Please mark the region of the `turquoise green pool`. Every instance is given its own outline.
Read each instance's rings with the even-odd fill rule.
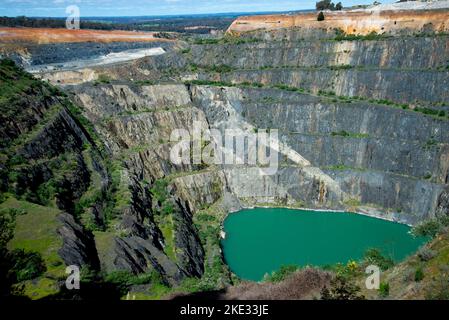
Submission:
[[[390,256],[398,262],[417,250],[426,240],[425,238],[415,238],[409,233],[410,226],[352,213],[309,211],[278,208],[257,208],[244,210],[230,214],[224,222],[224,230],[227,236],[221,241],[226,263],[235,274],[243,279],[258,281],[262,279],[265,274],[277,270],[283,265],[289,265],[293,264],[301,266],[308,265],[321,266],[361,259],[365,251],[370,248],[378,248],[385,254]]]

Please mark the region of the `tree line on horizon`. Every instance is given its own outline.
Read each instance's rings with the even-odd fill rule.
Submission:
[[[143,31],[162,32],[195,33],[202,34],[208,33],[212,30],[226,30],[233,21],[233,17],[195,17],[175,18],[158,19],[157,21],[151,19],[147,19],[137,22],[133,22],[122,19],[120,22],[100,21],[81,19],[80,24],[80,29],[109,30]],[[66,18],[42,18],[21,16],[15,17],[0,16],[0,27],[18,27],[41,28],[66,28]],[[200,28],[187,28],[200,26]]]
[[[335,4],[330,0],[321,0],[316,3],[316,9],[317,11],[328,10],[334,11],[336,10],[338,11],[343,9],[343,6],[341,2],[339,2],[336,4]]]

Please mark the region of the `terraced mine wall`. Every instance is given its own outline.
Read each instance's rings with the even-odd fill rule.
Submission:
[[[169,66],[172,80],[159,73],[161,81],[183,81],[189,84],[152,85],[121,83],[91,87],[87,84],[74,88],[77,98],[91,116],[105,114],[105,106],[115,105],[117,110],[126,110],[119,120],[112,118],[107,126],[102,127],[105,137],[118,139],[110,146],[118,150],[147,145],[149,150],[137,152],[132,165],[144,166],[138,172],[162,177],[182,171],[176,179],[177,191],[195,213],[204,203],[212,204],[224,198],[239,201],[230,201],[234,207],[268,203],[290,205],[297,203],[314,208],[354,209],[412,224],[445,212],[449,165],[448,144],[448,99],[447,95],[449,44],[448,36],[436,35],[381,37],[373,39],[340,39],[336,33],[334,39],[304,40],[302,31],[287,29],[270,33],[270,40],[262,40],[244,35],[240,38],[228,37],[209,44],[189,44],[186,49],[141,61],[128,75],[134,79],[144,78],[141,70],[149,69],[152,75]],[[198,172],[191,166],[179,168],[170,164],[167,144],[170,130],[189,119],[200,119],[205,127],[258,129],[273,128],[280,130],[281,140],[287,147],[280,170],[274,177],[260,177],[256,168],[237,166],[233,168],[216,166],[203,168]],[[310,166],[304,167],[288,157],[292,150],[310,162]],[[149,101],[165,101],[166,107],[146,110]],[[147,123],[162,123],[163,131],[147,128]],[[172,91],[185,100],[173,103]],[[109,71],[112,75],[121,72],[119,67]]]
[[[447,212],[444,206],[448,180],[448,109],[449,101],[446,88],[449,80],[448,64],[449,50],[449,37],[444,35],[421,36],[381,36],[374,38],[341,38],[337,33],[333,39],[309,40],[301,30],[284,29],[263,33],[270,34],[269,40],[260,40],[251,33],[244,34],[237,40],[229,38],[221,43],[194,45],[188,55],[192,67],[197,70],[198,85],[213,85],[212,92],[197,89],[197,98],[209,121],[225,122],[232,114],[257,128],[279,128],[288,145],[335,181],[347,196],[374,207],[379,206],[412,224],[436,213]],[[290,171],[285,186],[292,193],[301,190],[293,197],[314,206],[319,206],[320,192],[301,198],[300,193],[311,194],[301,186],[290,188],[294,184]],[[232,111],[223,114],[221,119],[215,120],[217,105],[227,105]],[[316,190],[320,190],[319,183],[315,183]],[[219,90],[220,86],[233,87]],[[233,121],[228,120],[231,126],[235,125]]]
[[[74,60],[81,60],[93,57],[101,56],[126,50],[141,49],[163,47],[167,47],[171,44],[167,42],[155,42],[123,42],[101,43],[90,42],[84,43],[49,44],[43,45],[37,45],[28,50],[31,58],[35,58],[30,61],[29,65],[36,65],[61,63]]]
[[[179,284],[186,277],[198,277],[204,272],[203,259],[204,253],[188,207],[177,198],[171,197],[164,185],[155,191],[150,190],[154,180],[145,181],[137,174],[138,166],[128,170],[120,157],[116,158],[105,137],[100,138],[80,109],[69,100],[65,94],[19,69],[10,61],[2,60],[0,65],[2,74],[2,131],[0,174],[2,181],[0,188],[2,196],[8,191],[7,199],[2,198],[1,210],[11,210],[25,207],[24,212],[33,216],[34,208],[55,212],[50,222],[38,221],[26,226],[43,230],[54,225],[55,230],[51,230],[55,243],[41,243],[51,234],[43,234],[32,240],[41,251],[47,269],[54,269],[54,256],[48,256],[49,250],[57,252],[59,269],[42,275],[52,288],[49,292],[58,293],[60,284],[58,280],[66,265],[75,265],[96,272],[126,271],[130,274],[153,273],[158,284],[163,285]],[[19,234],[13,240],[18,242],[29,241],[27,234]],[[168,214],[162,217],[158,212],[164,211]],[[58,237],[61,242],[59,248],[56,242]],[[105,109],[103,116],[110,114]],[[51,223],[48,227],[40,223]]]
[[[298,40],[296,34],[291,31],[285,41],[282,34],[280,39],[267,43],[262,41],[250,44],[196,47],[193,51],[194,63],[203,66],[210,67],[218,60],[228,67],[228,72],[212,76],[208,74],[199,79],[239,83],[246,82],[255,82],[267,85],[285,85],[312,91],[328,91],[340,96],[360,96],[376,99],[388,99],[396,102],[412,104],[416,102],[427,104],[440,103],[447,106],[448,96],[447,90],[449,69],[447,59],[449,52],[447,36],[425,37],[382,38],[370,41],[342,41],[334,40],[328,41]]]
[[[85,150],[95,149],[101,159],[84,173],[96,178],[88,185],[82,185],[58,209],[80,216],[75,220],[86,235],[77,238],[94,239],[97,256],[88,261],[105,273],[124,271],[136,274],[154,272],[161,276],[162,284],[176,286],[198,276],[201,289],[220,288],[232,283],[232,277],[223,262],[219,245],[220,225],[228,212],[255,205],[284,206],[348,210],[412,224],[449,214],[449,99],[447,90],[449,79],[449,36],[441,34],[398,35],[350,38],[338,31],[305,30],[290,28],[250,33],[218,39],[180,41],[163,55],[145,58],[127,63],[86,69],[78,72],[70,83],[58,81],[67,78],[68,72],[44,73],[41,77],[61,86],[77,109],[62,112],[67,123],[77,119],[75,127],[91,129],[81,137],[78,129],[72,130],[79,162],[88,154]],[[173,164],[170,160],[170,134],[175,129],[183,129],[192,134],[194,120],[203,128],[237,129],[247,133],[263,129],[279,129],[280,166],[274,175],[261,175],[258,167],[246,165]],[[21,150],[54,150],[48,139],[36,139],[27,143]],[[104,196],[90,198],[88,190],[104,189]],[[43,124],[44,131],[56,135],[64,131]],[[42,183],[49,181],[32,162],[31,169],[43,176]],[[108,76],[102,81],[89,77],[93,74]],[[14,124],[11,130],[25,126],[25,120]],[[94,170],[104,172],[99,180]],[[79,122],[80,114],[88,122]]]
[[[320,29],[326,33],[334,29],[339,29],[348,34],[356,34],[365,35],[372,32],[394,34],[400,34],[425,31],[444,32],[448,31],[448,25],[449,19],[446,9],[428,10],[378,10],[374,8],[370,10],[330,11],[324,11],[325,21],[317,21],[317,12],[288,15],[272,15],[241,17],[235,20],[228,29],[228,33],[241,33],[262,30],[273,30],[289,28],[298,28],[305,34],[313,34],[315,30]]]
[[[24,44],[5,44],[5,48],[1,49],[0,53],[3,57],[13,59],[17,64],[26,68],[29,67],[49,64],[57,66],[58,64],[62,65],[63,63],[76,60],[81,61],[127,50],[145,49],[154,48],[170,48],[173,44],[169,42],[161,42],[155,41],[147,42],[112,42],[108,43],[98,42],[79,42],[59,43],[37,44],[30,43]],[[20,53],[13,49],[20,47],[24,46]]]

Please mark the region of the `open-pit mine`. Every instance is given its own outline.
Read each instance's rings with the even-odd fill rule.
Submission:
[[[213,292],[219,299],[337,299],[336,280],[350,282],[360,289],[349,298],[384,299],[449,299],[449,219],[449,1],[412,8],[379,5],[358,10],[324,11],[324,21],[317,21],[317,12],[239,17],[221,34],[202,36],[156,36],[151,32],[0,28],[0,176],[0,221],[11,229],[0,246],[8,259],[33,259],[38,266],[5,282],[5,293],[20,285],[20,295],[33,299],[90,299],[99,294],[112,299],[169,299]],[[279,154],[276,170],[271,174],[262,173],[266,167],[245,161],[251,150],[245,147],[243,160],[225,164],[201,161],[173,162],[170,155],[176,142],[171,137],[175,129],[193,135],[195,130],[214,130],[224,136],[227,129],[237,130],[244,141],[249,134],[276,131],[275,146],[267,150]],[[375,264],[383,271],[379,291],[365,288],[365,267]],[[65,288],[66,266],[79,266],[83,277],[78,291]],[[262,260],[263,250],[270,250],[269,259]],[[254,242],[266,247],[256,251]],[[210,144],[201,141],[201,151]],[[245,241],[242,249],[235,241]],[[273,228],[283,225],[288,231]],[[325,248],[333,252],[327,258]]]

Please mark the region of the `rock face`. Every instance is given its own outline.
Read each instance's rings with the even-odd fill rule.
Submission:
[[[122,42],[142,42],[165,41],[155,37],[154,33],[144,32],[123,31],[117,30],[113,31],[80,29],[79,30],[63,28],[16,28],[4,27],[0,29],[3,36],[2,42],[30,42],[43,44],[60,43],[74,43],[95,42],[99,43]]]
[[[98,129],[118,146],[110,146],[117,150],[134,146],[148,145],[145,151],[131,157],[131,167],[146,167],[137,171],[142,175],[163,176],[178,171],[193,171],[193,167],[176,168],[168,159],[169,149],[162,145],[150,147],[154,143],[169,139],[171,130],[178,128],[191,129],[183,123],[191,123],[192,119],[200,119],[205,127],[228,128],[278,128],[281,132],[281,140],[291,149],[312,164],[305,168],[285,165],[274,177],[260,177],[257,169],[245,168],[216,168],[205,173],[188,175],[175,180],[180,192],[191,208],[197,209],[203,203],[211,203],[220,197],[220,193],[211,193],[214,185],[221,184],[241,198],[258,198],[257,202],[284,201],[288,203],[301,200],[312,206],[341,207],[337,204],[353,198],[364,204],[374,204],[396,212],[395,217],[411,223],[432,215],[436,208],[439,195],[447,182],[448,171],[447,120],[425,116],[421,113],[394,108],[380,99],[390,99],[396,103],[443,102],[447,100],[444,84],[449,79],[445,70],[438,71],[448,55],[446,37],[429,37],[404,40],[320,42],[314,45],[311,41],[293,47],[293,42],[285,41],[283,47],[268,41],[263,43],[192,46],[192,61],[206,67],[215,63],[231,66],[235,71],[220,74],[200,73],[198,78],[237,83],[256,82],[269,87],[280,83],[309,90],[317,94],[299,94],[277,89],[225,88],[204,86],[176,87],[171,85],[134,87],[129,85],[76,88],[77,97],[93,119],[109,113],[118,114],[123,110],[119,120],[111,116],[107,125]],[[318,89],[325,91],[335,90],[335,96],[357,96],[353,101],[319,95]],[[408,84],[408,78],[421,81],[426,88],[418,90]],[[383,87],[373,92],[373,83],[371,73]],[[323,51],[338,55],[323,55],[326,59],[317,60],[317,53]],[[414,62],[419,65],[416,71],[405,72]],[[300,32],[289,31],[290,40],[300,36]],[[418,59],[423,55],[429,55],[436,58],[430,60]],[[338,68],[341,62],[347,62],[349,67]],[[372,66],[373,70],[363,70],[358,67]],[[173,105],[190,106],[173,109]],[[161,103],[165,108],[158,107],[154,104]],[[351,133],[343,137],[339,132]],[[302,80],[302,74],[310,78]]]
[[[64,244],[58,252],[67,265],[89,266],[94,269],[99,269],[99,263],[92,234],[82,225],[77,214],[76,203],[91,186],[91,177],[98,176],[98,188],[104,190],[108,188],[109,178],[103,161],[86,129],[70,111],[71,105],[62,93],[26,74],[8,61],[1,61],[2,87],[5,91],[1,105],[2,114],[1,119],[2,148],[1,173],[4,178],[1,192],[10,191],[15,197],[48,206],[54,199],[55,206],[66,213],[60,214],[58,224],[62,225],[58,231]],[[91,204],[101,207],[104,199],[97,199]],[[97,215],[101,215],[100,210]]]
[[[104,272],[126,271],[135,274],[157,272],[165,285],[178,285],[187,277],[201,277],[217,265],[223,264],[219,246],[220,221],[227,212],[254,205],[279,205],[300,207],[350,210],[413,224],[448,213],[449,149],[449,70],[449,37],[443,34],[423,33],[416,37],[410,35],[410,31],[421,30],[429,12],[379,14],[379,16],[397,23],[407,33],[396,32],[393,23],[388,37],[350,38],[333,30],[323,30],[319,27],[291,28],[289,23],[304,23],[296,16],[281,16],[279,24],[288,28],[275,27],[198,44],[180,43],[161,56],[146,58],[125,64],[74,71],[73,78],[61,83],[68,96],[49,97],[47,86],[32,89],[23,96],[31,95],[29,108],[16,107],[19,120],[6,112],[2,116],[1,138],[8,157],[0,166],[2,176],[8,177],[2,188],[37,201],[46,201],[46,186],[55,186],[55,204],[65,212],[61,217],[64,226],[60,231],[64,245],[60,252],[67,263],[88,264]],[[196,129],[214,129],[223,136],[227,130],[239,130],[238,138],[266,129],[278,129],[277,144],[268,151],[278,153],[279,161],[272,174],[263,174],[265,167],[246,163],[175,163],[169,158],[175,144],[171,137],[174,130],[182,130],[192,136]],[[245,18],[239,20],[230,28],[252,28],[258,20],[266,24],[275,17],[255,17],[240,25]],[[430,15],[436,19],[432,29],[441,27],[448,17],[437,10]],[[57,83],[68,75],[65,71],[40,75]],[[360,25],[367,13],[349,14],[348,22]],[[337,13],[330,16],[326,24],[337,26]],[[356,33],[364,34],[381,25],[375,23]],[[100,74],[108,76],[109,81],[90,82]],[[236,151],[233,146],[220,146],[222,151]],[[18,162],[11,153],[20,155],[25,161]],[[244,150],[242,160],[249,156],[248,150]],[[415,23],[409,24],[410,15],[414,15]]]
[[[311,207],[341,208],[355,202],[362,206],[379,207],[389,217],[413,224],[435,214],[448,181],[448,124],[446,118],[449,98],[445,89],[449,77],[446,69],[448,53],[448,36],[396,37],[356,41],[342,40],[329,41],[316,28],[309,32],[301,29],[288,28],[264,32],[242,34],[242,41],[228,41],[222,44],[193,45],[187,59],[190,63],[200,69],[194,76],[182,68],[178,71],[181,78],[197,78],[208,82],[221,81],[221,87],[202,85],[188,86],[177,91],[187,104],[192,105],[194,113],[185,117],[200,118],[204,126],[221,129],[237,128],[248,130],[259,128],[275,128],[280,130],[280,139],[285,146],[284,154],[285,162],[274,176],[260,176],[258,169],[244,166],[226,167],[210,167],[206,172],[186,174],[175,179],[176,190],[195,211],[203,203],[212,203],[222,196],[221,192],[213,192],[221,182],[221,190],[228,190],[242,200],[251,203],[279,202],[289,204],[299,201]],[[116,135],[142,145],[156,140],[136,127],[146,117],[153,119],[150,123],[164,123],[164,129],[185,128],[175,120],[168,120],[156,115],[141,115],[138,107],[149,97],[145,92],[158,89],[165,94],[171,87],[160,88],[156,86],[137,88],[130,86],[131,92],[126,88],[122,88],[129,100],[127,105],[120,101],[121,108],[127,108],[134,103],[136,114],[124,120],[132,122],[134,127],[127,129],[110,126],[104,133],[109,137]],[[195,170],[191,167],[175,168],[168,160],[168,150],[161,145],[139,153],[139,159],[154,160],[152,166],[141,163],[151,172],[158,168],[160,174]],[[170,130],[156,129],[157,140],[168,140]],[[77,96],[88,106],[91,98],[86,97],[84,88],[77,90]],[[228,66],[225,72],[210,71],[214,66]],[[426,108],[443,117],[426,115],[420,112]],[[321,40],[308,40],[311,31]],[[101,93],[107,90],[118,91],[112,85],[111,89],[94,88]],[[256,83],[260,88],[251,89],[250,83]],[[178,117],[180,110],[169,110]],[[121,101],[117,94],[111,94],[112,98]],[[298,163],[297,159],[305,159],[304,163]],[[85,109],[97,110],[96,106]],[[130,144],[122,141],[121,146]]]
[[[59,64],[70,61],[84,60],[88,58],[103,56],[113,53],[121,52],[127,50],[145,49],[149,48],[164,47],[170,47],[170,42],[161,42],[153,41],[151,42],[113,42],[109,43],[93,42],[70,42],[62,44],[58,43],[58,44],[53,43],[37,45],[27,47],[27,50],[31,58],[24,67],[48,64]]]
[[[326,98],[287,92],[273,89],[227,88],[200,86],[189,86],[190,94],[184,86],[177,86],[179,103],[189,106],[168,110],[151,105],[157,96],[168,105],[172,104],[174,86],[169,85],[135,88],[124,86],[106,86],[96,89],[96,100],[88,96],[83,88],[78,95],[86,110],[94,116],[110,112],[117,114],[118,110],[102,108],[102,104],[111,108],[111,104],[100,99],[106,91],[118,102],[117,108],[134,108],[133,114],[110,118],[108,123],[98,128],[105,136],[110,137],[111,148],[118,151],[135,146],[148,146],[134,155],[130,155],[129,168],[140,176],[152,179],[172,174],[180,170],[187,173],[173,180],[177,193],[193,210],[198,210],[203,204],[211,204],[221,197],[224,190],[229,190],[242,200],[263,203],[280,201],[286,204],[301,201],[311,207],[342,208],[346,200],[355,199],[362,204],[369,204],[381,207],[393,212],[389,216],[410,223],[415,223],[433,215],[448,178],[448,122],[410,111],[358,100],[351,103],[330,101]],[[285,161],[274,176],[261,176],[258,168],[241,166],[217,168],[209,168],[204,172],[195,173],[195,166],[176,167],[170,162],[168,149],[163,146],[151,146],[169,140],[171,130],[178,128],[190,129],[187,124],[198,118],[204,126],[223,130],[229,128],[277,128],[280,132],[280,139],[285,145],[284,155]],[[296,163],[291,154],[298,154],[311,164],[306,166]],[[120,99],[117,92],[126,92],[127,101]],[[142,109],[145,100],[151,112]]]
[[[91,101],[102,102],[101,109],[94,109],[87,98],[82,104],[94,123],[98,120],[103,123],[105,118],[112,119],[105,127],[113,133],[109,142],[105,136],[98,137],[95,130],[107,133],[99,126],[95,128],[81,115],[81,111],[60,92],[26,74],[8,61],[4,60],[0,70],[11,78],[1,79],[10,91],[16,91],[20,98],[11,97],[2,104],[2,153],[1,174],[4,179],[1,192],[8,190],[16,197],[46,205],[53,201],[58,208],[65,212],[58,216],[58,231],[63,243],[58,253],[67,265],[89,266],[92,270],[117,271],[126,271],[136,274],[156,271],[166,285],[177,285],[186,277],[200,277],[204,271],[203,260],[204,252],[192,220],[192,212],[188,203],[169,193],[165,186],[158,189],[158,199],[151,189],[155,181],[176,170],[168,165],[168,161],[160,161],[160,167],[145,162],[130,151],[147,144],[157,144],[169,132],[167,128],[159,127],[160,123],[182,123],[187,127],[189,118],[200,111],[191,107],[189,93],[184,86],[159,86],[146,88],[133,98],[131,89],[126,86],[118,86],[104,92],[104,99],[99,97]],[[140,113],[141,123],[132,123],[134,113]],[[107,104],[105,98],[115,102],[110,111],[104,108]],[[100,247],[98,233],[107,237]],[[168,104],[177,112],[166,110]]]
[[[415,38],[397,37],[368,41],[339,41],[301,40],[302,33],[286,29],[274,33],[271,41],[262,41],[252,44],[198,46],[194,48],[194,63],[204,66],[211,66],[219,59],[222,64],[231,67],[230,72],[217,75],[200,75],[201,79],[229,82],[255,82],[267,85],[287,85],[314,92],[323,91],[333,92],[337,95],[354,97],[358,96],[373,99],[386,99],[401,103],[415,104],[419,102],[425,104],[433,103],[447,106],[448,96],[445,87],[448,83],[447,58],[448,54],[448,36]]]
[[[144,180],[153,184],[158,180],[178,171],[194,171],[193,166],[176,166],[169,161],[170,147],[167,143],[173,128],[191,129],[192,119],[205,120],[201,111],[192,106],[188,90],[182,85],[131,86],[127,85],[105,85],[96,87],[84,86],[76,88],[76,98],[79,104],[83,106],[99,133],[104,137],[108,147],[116,158],[124,158],[124,167],[122,172],[127,178],[121,181],[130,189],[131,204],[122,212],[120,226],[128,235],[115,237],[114,249],[103,262],[108,270],[129,270],[136,273],[146,272],[149,266],[158,271],[171,284],[177,283],[187,276],[201,276],[204,270],[203,263],[204,252],[192,221],[192,203],[179,199],[176,193],[166,195],[169,200],[155,199],[151,191],[151,186],[145,185]],[[169,205],[172,209],[173,238],[167,239],[160,230],[160,224],[155,223],[156,215],[164,207],[164,201],[169,201]],[[170,260],[166,254],[167,242],[172,242],[176,249]]]
[[[62,225],[58,230],[58,232],[63,240],[63,244],[58,253],[62,258],[66,265],[72,265],[81,266],[88,265],[94,269],[98,270],[100,266],[94,240],[91,234],[85,232],[82,226],[75,221],[72,215],[65,213],[59,215],[59,220]]]
[[[278,190],[271,196],[283,198],[288,193],[295,194],[294,198],[308,202],[318,199],[312,182],[326,176],[340,187],[327,193],[328,201],[332,203],[343,199],[341,191],[366,203],[378,204],[386,208],[399,208],[412,214],[406,221],[413,222],[435,210],[435,201],[447,182],[447,172],[448,137],[443,133],[448,131],[448,121],[436,121],[429,119],[428,126],[419,114],[363,103],[342,104],[320,102],[318,98],[313,99],[295,94],[288,94],[282,98],[273,91],[269,95],[280,102],[266,104],[257,98],[259,89],[239,90],[239,94],[227,94],[217,88],[208,88],[215,93],[203,96],[214,96],[215,101],[200,101],[207,115],[208,110],[217,113],[217,107],[210,108],[211,105],[217,105],[221,97],[249,122],[259,128],[279,128],[282,140],[315,166],[323,169],[306,174],[306,169],[283,168],[278,173],[272,184],[283,188],[270,188],[266,181],[270,181],[272,177],[266,177],[263,183],[254,183],[252,177],[257,177],[257,173],[252,174],[245,170],[245,176],[237,175],[235,182],[236,194],[248,196],[255,195],[269,196],[269,190]],[[339,132],[347,132],[362,133],[362,136],[345,137],[333,134]],[[440,147],[425,148],[425,141],[435,139]],[[301,184],[300,175],[310,178],[310,187]],[[417,186],[417,181],[430,174],[434,177],[433,183],[423,180]],[[416,122],[413,133],[403,124]],[[411,159],[419,159],[420,166],[411,165]],[[427,192],[428,196],[423,197],[418,195]],[[253,97],[245,100],[242,96]],[[443,136],[435,137],[437,132]],[[218,122],[225,119],[213,119]],[[329,187],[333,183],[325,183]]]
[[[228,33],[237,33],[261,30],[273,30],[285,28],[299,28],[305,33],[314,33],[315,30],[320,29],[325,33],[333,29],[338,28],[349,34],[360,34],[364,35],[373,32],[394,34],[419,32],[429,30],[433,31],[444,32],[448,30],[448,24],[449,20],[446,9],[428,10],[412,10],[408,11],[402,10],[393,11],[387,10],[376,10],[374,7],[373,10],[357,10],[325,12],[325,21],[317,21],[317,12],[288,15],[272,15],[241,17],[235,20],[228,29]]]

